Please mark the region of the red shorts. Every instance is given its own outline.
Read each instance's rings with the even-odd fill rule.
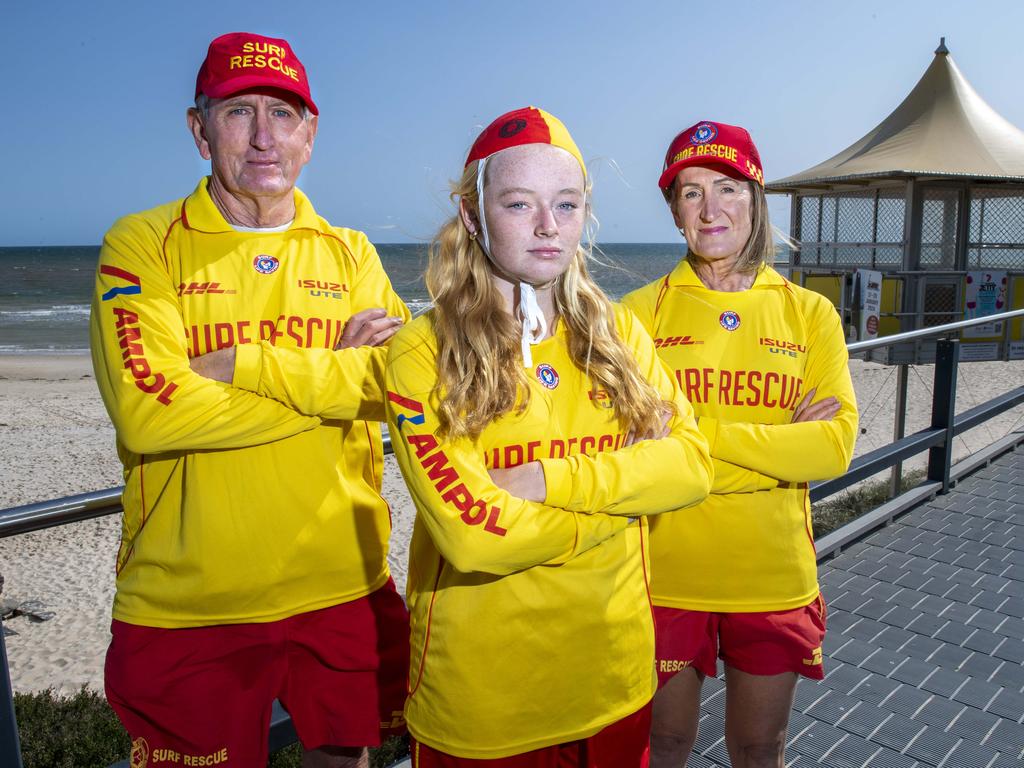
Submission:
[[[422,744],[413,739],[411,744],[412,768],[646,768],[649,764],[649,742],[651,722],[651,702],[638,711],[610,725],[588,738],[556,745],[502,758],[492,759],[463,758],[444,753]]]
[[[826,609],[821,596],[805,607],[780,612],[722,613],[691,611],[658,606],[654,607],[656,634],[656,667],[660,688],[679,671],[691,666],[706,676],[717,676],[717,657],[726,664],[747,674],[770,675],[792,672],[814,679],[824,678],[821,649],[826,629]]]
[[[274,622],[173,629],[154,628],[113,621],[105,670],[106,696],[132,738],[131,766],[265,766],[272,704],[276,697],[291,715],[299,739],[306,748],[372,746],[405,730],[403,714],[409,656],[407,611],[392,581],[364,598]]]

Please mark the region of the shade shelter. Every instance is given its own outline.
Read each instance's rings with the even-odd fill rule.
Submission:
[[[766,184],[767,192],[792,194],[791,233],[802,245],[792,256],[791,273],[796,280],[829,295],[854,324],[852,274],[857,268],[882,272],[882,307],[880,333],[885,334],[961,319],[970,294],[968,278],[976,269],[1006,273],[1006,296],[1009,306],[1024,306],[1024,133],[993,110],[977,93],[954,62],[943,38],[923,76],[897,108],[863,137],[834,156],[803,171]],[[1011,350],[1010,339],[1021,339],[1020,322],[1001,339],[996,357],[1024,356],[1024,343]]]

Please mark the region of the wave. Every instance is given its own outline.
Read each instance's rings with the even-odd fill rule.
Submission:
[[[36,354],[59,355],[72,355],[89,354],[90,350],[86,347],[30,346],[8,345],[0,344],[0,355],[25,355]]]
[[[61,318],[88,317],[90,310],[90,306],[86,304],[74,304],[72,305],[55,305],[50,307],[20,310],[0,310],[0,317],[8,321],[34,321]]]

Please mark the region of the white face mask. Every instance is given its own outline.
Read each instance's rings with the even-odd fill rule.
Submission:
[[[524,368],[533,368],[531,345],[540,343],[547,334],[547,321],[538,303],[534,286],[520,280],[519,285],[520,296],[519,309],[522,320],[521,344]],[[486,256],[493,261],[490,251],[484,204],[484,178],[488,158],[483,158],[478,162],[477,179],[476,184],[481,237],[480,244]]]

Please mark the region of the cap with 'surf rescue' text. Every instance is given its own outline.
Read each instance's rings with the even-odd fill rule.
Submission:
[[[291,92],[299,96],[314,115],[319,112],[311,97],[306,71],[286,40],[266,37],[251,33],[238,32],[223,35],[210,42],[207,56],[198,72],[195,97],[202,93],[211,98],[223,98],[239,92],[256,88],[276,88]]]
[[[744,128],[710,121],[702,121],[678,134],[669,146],[658,186],[663,190],[669,190],[680,170],[690,165],[707,166],[723,166],[762,186],[764,182],[761,160],[757,149],[750,135]]]

